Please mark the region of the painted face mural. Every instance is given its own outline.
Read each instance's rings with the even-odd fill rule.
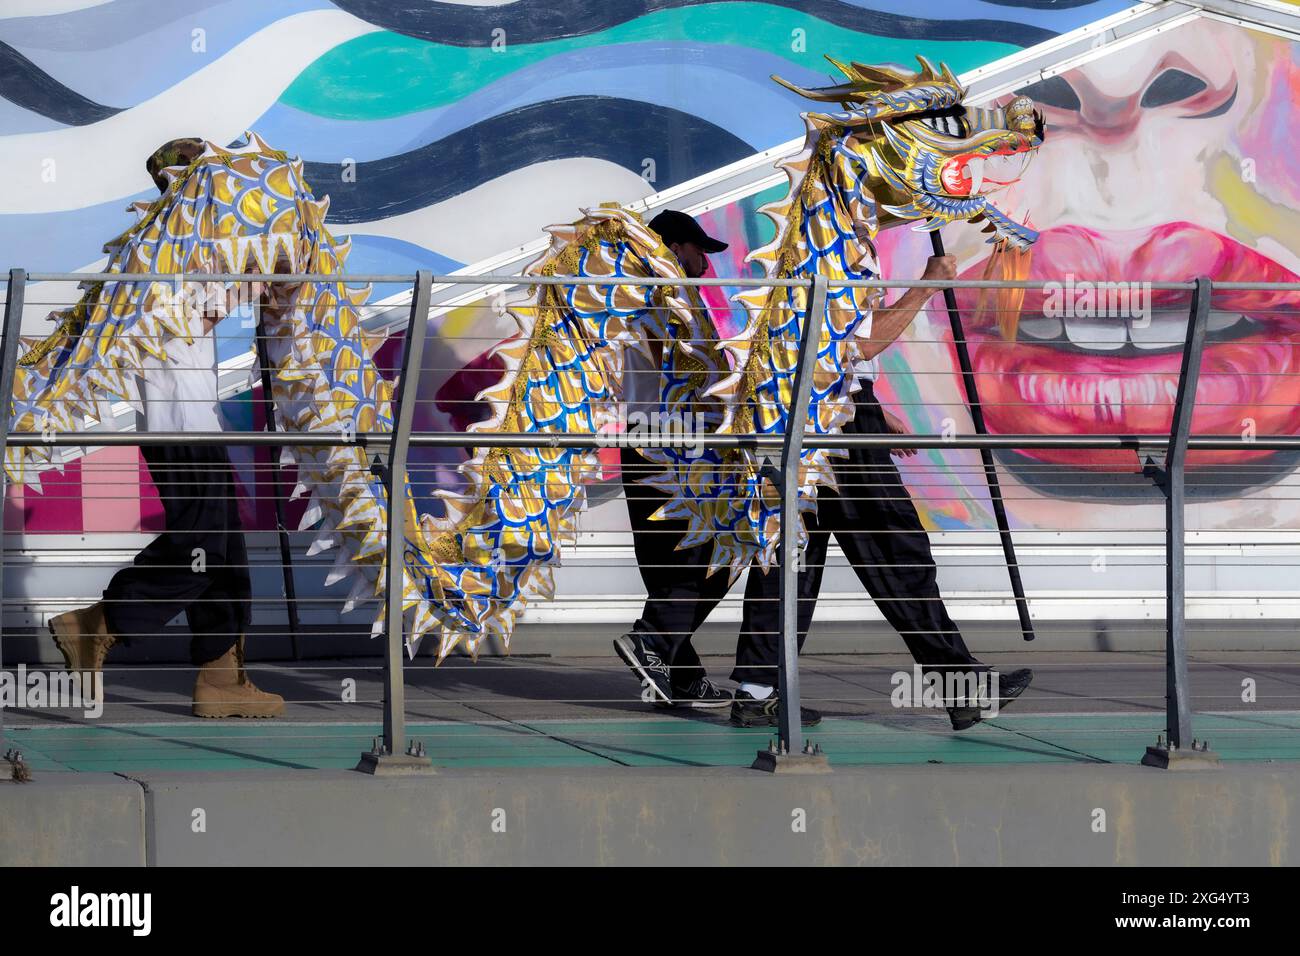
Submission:
[[[989,430],[995,433],[1168,433],[1190,295],[1145,290],[1142,283],[1161,280],[1294,281],[1300,268],[1300,172],[1289,143],[1300,80],[1294,45],[1277,37],[1207,20],[1186,25],[1025,90],[1044,106],[1052,143],[1005,201],[1010,214],[1026,210],[1043,231],[1030,260],[1029,278],[1060,281],[1060,287],[1025,296],[1023,317],[1011,339],[974,294],[959,294]],[[1214,296],[1193,424],[1196,433],[1276,435],[1300,433],[1297,341],[1300,300],[1294,293],[1222,292]],[[1132,452],[1033,451],[999,456],[1014,478],[1007,492],[1013,517],[1021,525],[1056,527],[1160,526],[1159,508],[1096,509],[1094,500],[1152,504],[1155,492],[1136,470]],[[1278,526],[1300,518],[1278,481],[1295,470],[1294,455],[1264,451],[1192,452],[1189,481],[1196,497],[1220,501],[1198,509],[1202,526]],[[917,430],[932,430],[950,412],[961,422],[959,386],[939,315],[885,355],[884,392],[908,411]],[[968,462],[951,454],[929,457],[929,464],[946,466],[951,497],[928,475],[924,500],[937,527],[987,524],[978,511],[979,492],[958,475]],[[899,233],[881,242],[890,276],[917,274],[927,250]],[[956,230],[952,245],[966,279],[984,276],[988,257]],[[1089,300],[1089,283],[1125,279],[1116,294]]]

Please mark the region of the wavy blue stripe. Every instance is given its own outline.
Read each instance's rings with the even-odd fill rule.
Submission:
[[[349,235],[352,240],[352,248],[346,263],[347,272],[356,274],[373,273],[413,273],[418,269],[429,269],[436,275],[445,275],[463,267],[463,263],[410,242],[390,237],[354,233]],[[370,301],[375,302],[409,290],[409,285],[377,284],[373,288]]]
[[[68,271],[79,268],[101,256],[103,243],[125,231],[136,219],[127,207],[131,201],[156,197],[156,193],[142,192],[136,195],[71,211],[8,215],[0,216],[0,263],[6,263],[5,269],[19,267],[32,271]]]
[[[553,0],[521,0],[504,6],[485,8],[416,0],[396,4],[391,0],[334,0],[335,5],[359,18],[394,32],[439,43],[470,47],[486,47],[494,43],[495,31],[504,30],[509,43],[526,44],[566,37],[593,34],[652,12],[709,4],[725,4],[744,0],[570,0],[560,9]],[[770,6],[789,8],[835,25],[869,35],[937,40],[995,40],[1026,46],[1051,38],[1053,31],[1017,22],[1016,18],[1003,13],[991,21],[964,16],[952,19],[930,19],[928,5],[917,4],[905,14],[888,13],[838,0],[758,0]]]
[[[44,132],[65,127],[65,124],[49,117],[17,105],[4,99],[0,99],[0,134],[5,135]]]
[[[342,223],[365,222],[405,213],[440,202],[513,171],[546,161],[577,155],[602,159],[640,174],[647,156],[656,159],[658,188],[666,188],[753,154],[754,147],[720,128],[688,114],[647,103],[609,97],[583,96],[560,99],[525,107],[483,121],[446,138],[411,151],[358,166],[354,182],[339,182],[337,165],[307,163],[307,180],[331,197],[330,219]]]
[[[998,0],[928,0],[920,7],[915,0],[842,0],[856,7],[900,15],[914,15],[920,12],[930,19],[953,19],[964,18],[1014,21],[1061,33],[1070,31],[1137,5],[1137,0],[1074,0],[1068,3],[1057,0],[1040,0],[1032,6],[1010,6]]]
[[[189,0],[159,5],[156,0],[118,0],[112,3],[55,17],[34,17],[0,21],[0,41],[9,43],[52,79],[98,103],[132,106],[170,88],[272,23],[297,13],[334,7],[330,0],[280,0],[272,5],[260,0]],[[1001,21],[1015,34],[1018,25],[1049,32],[1064,32],[1131,6],[1128,0],[1083,0],[1082,4],[1065,6],[1052,0],[1030,7],[1008,6],[998,0],[932,0],[924,6],[925,20],[915,19],[916,0],[816,0],[811,8],[789,0],[765,0],[774,5],[794,5],[814,15],[843,7],[830,21],[893,22],[865,19],[882,15],[910,24],[935,22],[939,31],[951,28],[943,21]],[[473,29],[490,36],[487,20],[467,21],[469,7],[429,2],[416,8],[437,22],[470,23]],[[558,35],[589,31],[575,18],[561,20],[548,4],[547,19],[557,24],[546,29]],[[191,51],[191,31],[198,26],[205,31],[206,53]],[[380,5],[394,21],[406,17],[385,0]],[[997,39],[1028,42],[1033,36],[1017,37],[1000,30]],[[646,7],[646,0],[620,0],[630,10]],[[686,6],[689,0],[655,0],[647,9],[666,3]],[[523,0],[512,7],[524,8],[531,0]],[[0,126],[4,132],[27,131]]]
[[[207,66],[270,24],[303,11],[333,8],[327,0],[276,0],[274,4],[259,0],[188,0],[174,5],[153,0],[118,0],[112,3],[61,16],[0,21],[0,40],[16,48],[48,75],[85,96],[121,107],[134,106],[173,86]],[[192,29],[203,28],[206,53],[192,52]]]
[[[798,113],[807,107],[806,101],[766,78],[775,71],[797,84],[818,85],[826,81],[826,75],[792,65],[789,61],[764,52],[724,45],[667,43],[616,45],[595,50],[574,51],[525,68],[448,106],[376,121],[328,121],[279,102],[252,125],[264,138],[308,159],[322,162],[369,161],[412,150],[452,135],[484,119],[520,107],[569,96],[590,94],[638,100],[690,113],[761,149],[801,135]]]
[[[83,96],[41,70],[18,50],[0,40],[0,98],[65,124],[84,125],[100,121],[119,112],[120,108],[111,107]]]

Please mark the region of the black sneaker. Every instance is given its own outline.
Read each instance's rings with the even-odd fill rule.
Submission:
[[[741,727],[760,726],[777,726],[779,722],[779,696],[775,690],[766,698],[759,700],[742,690],[738,690],[731,707],[730,722]],[[815,726],[821,722],[822,714],[814,709],[800,707],[801,724],[806,727]]]
[[[642,682],[642,701],[661,706],[673,706],[670,668],[657,653],[646,648],[640,635],[632,633],[613,640],[614,650]]]
[[[700,677],[684,688],[674,688],[673,695],[676,704],[698,709],[712,709],[728,707],[733,704],[733,696],[728,692],[718,687],[706,677]]]
[[[1022,695],[1033,680],[1033,670],[1028,668],[1023,668],[1003,674],[996,672],[998,676],[999,711]],[[968,729],[982,720],[983,708],[962,706],[948,708],[952,730],[957,731]]]
[[[999,704],[1000,709],[1015,700],[1030,686],[1034,675],[1031,668],[1022,668],[1004,674],[998,672]]]

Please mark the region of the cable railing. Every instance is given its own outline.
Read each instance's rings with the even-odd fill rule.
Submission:
[[[1270,484],[1274,491],[1287,488],[1285,476],[1278,477],[1276,466],[1255,462],[1201,462],[1189,478],[1188,455],[1221,452],[1291,452],[1300,446],[1300,434],[1192,434],[1192,415],[1207,403],[1197,401],[1198,381],[1222,372],[1202,369],[1216,290],[1281,294],[1300,293],[1300,285],[1277,283],[1213,283],[1206,278],[1191,282],[1145,283],[1146,289],[1164,293],[1187,293],[1189,303],[1160,310],[1165,314],[1182,316],[1182,337],[1159,344],[1180,356],[1173,393],[1151,386],[1148,405],[1164,409],[1171,421],[1167,431],[1120,430],[1059,433],[989,433],[973,428],[964,432],[949,426],[935,432],[830,435],[793,431],[783,434],[697,434],[689,436],[689,446],[704,449],[741,449],[756,452],[780,500],[780,527],[797,527],[800,477],[796,464],[809,452],[829,449],[850,453],[849,462],[835,465],[841,481],[839,495],[844,501],[875,503],[897,499],[900,494],[926,506],[937,501],[928,496],[948,493],[954,501],[969,505],[980,497],[964,493],[989,477],[991,469],[1018,476],[1014,487],[998,487],[978,505],[986,510],[989,503],[1042,502],[1044,495],[1034,486],[1047,473],[1052,481],[1072,481],[1081,487],[1106,486],[1103,480],[1122,473],[1131,487],[1135,478],[1144,483],[1141,501],[1162,503],[1164,516],[1162,527],[1146,529],[1162,538],[1158,556],[1164,579],[1163,692],[1134,695],[1150,706],[1163,702],[1164,728],[1158,747],[1149,747],[1143,761],[1159,766],[1213,764],[1214,755],[1194,744],[1190,690],[1187,610],[1189,601],[1188,572],[1199,573],[1194,561],[1189,569],[1187,534],[1188,486],[1202,494],[1222,483],[1223,492],[1209,492],[1220,498],[1233,498],[1244,480]],[[312,448],[359,447],[373,458],[368,471],[380,479],[387,493],[385,577],[381,595],[354,599],[358,605],[383,603],[382,659],[373,696],[358,699],[382,707],[382,734],[362,757],[359,768],[381,773],[417,772],[431,764],[424,745],[408,740],[408,717],[411,707],[406,688],[411,671],[424,671],[423,657],[408,656],[401,587],[393,584],[404,568],[405,514],[402,495],[391,493],[411,482],[415,485],[440,485],[455,463],[410,460],[413,449],[438,452],[473,449],[576,449],[602,451],[670,446],[689,447],[681,437],[592,434],[551,434],[422,429],[416,426],[417,413],[441,402],[437,397],[422,397],[421,380],[431,375],[457,374],[464,366],[448,361],[444,346],[451,340],[439,336],[437,355],[430,351],[430,292],[435,285],[526,288],[547,285],[718,287],[726,289],[781,287],[805,289],[810,304],[806,314],[819,319],[824,311],[827,293],[833,288],[864,287],[888,290],[915,288],[972,292],[1007,290],[1042,290],[1050,284],[1040,281],[979,281],[869,280],[828,284],[824,278],[776,280],[740,278],[656,279],[499,276],[435,276],[423,271],[413,276],[383,274],[342,277],[349,283],[411,284],[406,322],[395,321],[394,313],[404,305],[389,302],[374,306],[375,325],[390,336],[401,334],[401,347],[380,372],[396,380],[393,430],[341,434],[242,429],[217,432],[158,431],[112,431],[95,428],[68,432],[12,432],[6,427],[2,447],[109,448],[128,446],[163,448],[175,446],[268,449],[289,446]],[[809,744],[799,716],[806,699],[800,683],[800,635],[809,625],[800,623],[800,573],[809,569],[795,535],[781,535],[779,557],[772,573],[780,575],[778,594],[746,595],[740,601],[724,592],[713,605],[734,614],[767,603],[779,607],[776,663],[759,666],[770,670],[779,706],[775,740],[766,751],[760,751],[756,764],[769,769],[820,769],[825,759],[816,745]],[[277,550],[285,587],[280,595],[254,595],[255,603],[285,607],[295,662],[300,657],[298,607],[338,604],[336,596],[294,593],[295,572],[331,565],[305,554],[298,532],[290,531],[283,512],[285,491],[291,481],[273,455],[269,461],[254,460],[250,467],[256,486],[270,492],[278,509],[273,526],[231,532],[240,535],[276,536],[277,545],[263,545],[262,552]],[[1032,459],[952,463],[939,460],[943,455],[912,463],[900,455],[903,478],[874,475],[871,467],[852,463],[852,453],[887,453],[906,453],[979,451],[983,456],[996,452],[1107,452],[1130,457],[1128,467],[1111,463],[1089,469]],[[25,297],[29,282],[79,282],[96,281],[175,282],[178,276],[62,273],[30,273],[11,271],[6,289],[3,358],[0,392],[12,395]],[[1022,569],[1043,568],[1042,562],[1022,562],[1014,549],[1032,547],[1037,539],[1069,534],[1068,530],[1026,526],[1011,528],[1005,516],[981,526],[942,527],[934,535],[941,540],[979,535],[983,546],[1003,555],[1006,573],[1016,582]],[[928,566],[927,561],[873,560],[841,549],[827,552],[814,566],[822,572],[887,570],[902,573]],[[1036,606],[1069,596],[1034,587],[1027,595],[1017,582],[1010,588],[1003,577],[1002,606],[1016,608],[1023,638],[1034,639],[1035,619],[1031,612]],[[556,567],[582,569],[584,548],[599,548],[601,537],[626,536],[624,530],[588,526],[593,511],[579,519],[579,537],[587,536],[558,559]],[[1001,402],[967,394],[947,397],[947,407],[1068,407],[1072,404],[1094,409],[1114,403],[1104,393],[1090,402]],[[791,406],[794,419],[805,419],[814,376],[815,350],[804,348],[795,371]],[[876,607],[888,618],[890,605],[935,601],[960,607],[964,602],[989,604],[988,588],[971,595],[951,591],[936,599],[902,595],[873,595]],[[338,281],[340,276],[244,274],[187,276],[188,280],[220,283]],[[830,525],[822,530],[830,536],[868,533],[873,536],[901,535],[905,532],[886,528],[839,527]],[[836,666],[850,681],[865,671],[895,666],[870,662],[842,661]],[[871,603],[867,593],[848,598],[829,595],[821,599],[823,608],[842,602],[850,613]],[[504,668],[518,673],[532,667],[525,656],[500,665],[481,661],[472,666],[483,669]],[[895,407],[910,406],[934,418],[932,404],[918,394],[891,404]],[[928,376],[955,376],[954,368],[908,368],[907,373],[923,380]],[[1095,529],[1087,535],[1094,541],[1101,534],[1132,538],[1139,529]],[[645,540],[681,533],[647,526],[636,532]],[[914,344],[945,345],[941,337],[929,339],[916,330],[904,340]],[[479,339],[483,349],[501,338],[485,334],[457,336],[463,344]],[[473,398],[441,399],[442,406],[474,408],[479,403]],[[1233,374],[1283,377],[1292,374],[1284,368],[1276,372],[1236,369]],[[656,469],[633,464],[624,468],[624,476],[645,477]],[[603,600],[598,594],[584,599],[580,595],[567,598],[570,606],[585,601],[599,607]],[[463,696],[459,700],[469,709],[484,703],[482,698]],[[1251,530],[1252,534],[1286,533],[1286,526]],[[636,561],[642,571],[674,564]],[[991,376],[977,368],[973,372],[976,387]],[[815,335],[814,329],[805,323],[801,340],[808,343]],[[846,731],[818,732],[819,740],[834,739]],[[0,631],[0,668],[4,667],[4,633]],[[267,408],[264,421],[274,428],[274,411]],[[589,698],[598,703],[625,702],[620,698]],[[699,596],[663,600],[668,601],[703,602]],[[258,570],[276,567],[274,560],[259,562]],[[511,305],[517,313],[528,314],[528,305]],[[959,557],[966,545],[955,542],[951,547]],[[260,333],[253,331],[251,346],[261,345]],[[879,379],[887,383],[893,371],[883,370]],[[261,379],[263,402],[270,382]],[[12,566],[6,541],[4,563]],[[1125,628],[1112,626],[1111,635],[1122,634]],[[1104,374],[1111,379],[1122,373],[1110,369]],[[859,687],[864,701],[873,693]],[[1156,567],[1155,562],[1138,562],[1144,568]],[[601,568],[602,559],[594,559],[592,568]],[[266,369],[264,352],[257,368]],[[1109,493],[1092,491],[1104,501]],[[460,665],[442,671],[460,673]],[[627,494],[618,490],[607,501]],[[338,635],[356,633],[340,627]],[[691,627],[692,632],[704,624],[702,620]],[[485,315],[492,306],[479,306]],[[907,630],[896,628],[907,640]],[[130,463],[119,466],[127,473]],[[312,669],[329,670],[326,664]],[[132,669],[143,674],[140,664]]]

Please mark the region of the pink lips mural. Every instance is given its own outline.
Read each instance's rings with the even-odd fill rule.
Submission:
[[[1122,279],[1134,284],[1124,315],[1107,315],[1100,302],[1084,316],[1065,301],[1068,288],[1027,292],[1016,339],[1008,342],[991,324],[966,329],[987,422],[991,433],[1083,433],[1168,434],[1190,303],[1188,292],[1144,290],[1140,283],[1203,276],[1222,281],[1295,282],[1295,273],[1227,236],[1181,221],[1146,230],[1105,232],[1073,226],[1045,231],[1035,248],[1029,278],[1083,284]],[[1238,434],[1251,427],[1258,434],[1300,434],[1300,293],[1223,291],[1214,295],[1193,423],[1195,434]],[[1133,462],[1131,452],[1025,451],[1034,460],[1107,469]],[[1269,452],[1215,452],[1193,454],[1188,463],[1233,463],[1268,457]],[[975,294],[963,291],[958,296],[965,317],[975,315]],[[980,278],[985,266],[981,261],[964,271],[963,278]]]

